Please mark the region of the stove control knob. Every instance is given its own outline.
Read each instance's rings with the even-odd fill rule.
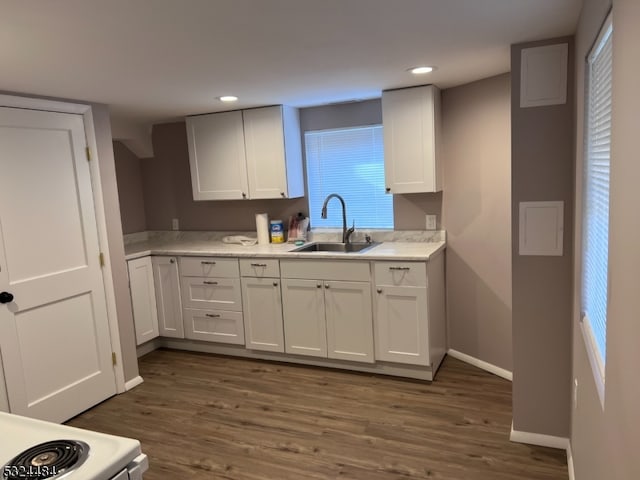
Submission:
[[[0,304],[2,304],[9,303],[13,301],[14,297],[11,293],[5,292],[0,292]]]

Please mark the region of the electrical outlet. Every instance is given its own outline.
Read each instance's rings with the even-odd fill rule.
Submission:
[[[576,378],[574,378],[574,382],[573,401],[573,406],[574,410],[577,409],[578,403],[578,379]]]
[[[426,229],[429,230],[436,230],[436,215],[426,215]]]
[[[172,221],[172,230],[176,231],[179,230],[179,219],[175,218],[173,218]]]

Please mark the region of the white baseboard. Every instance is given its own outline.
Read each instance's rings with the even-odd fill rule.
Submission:
[[[125,387],[126,391],[128,391],[143,383],[143,379],[141,376],[137,376],[130,380],[125,383]]]
[[[570,442],[567,448],[567,460],[568,468],[569,480],[576,480],[574,467],[572,451],[571,445]]]
[[[512,372],[463,353],[452,349],[449,349],[447,353],[452,357],[477,367],[488,372],[496,375],[507,380],[512,381],[513,379],[513,374]]]
[[[512,422],[510,437],[510,441],[518,443],[522,443],[535,445],[559,449],[565,450],[569,449],[570,443],[568,438],[535,433],[513,430],[513,424]]]

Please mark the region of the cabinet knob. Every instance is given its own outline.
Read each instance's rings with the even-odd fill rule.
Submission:
[[[245,199],[247,198],[247,194],[244,192],[242,192],[242,198]]]
[[[317,283],[317,288],[321,288],[322,284],[321,286],[321,283]]]
[[[388,194],[391,190],[391,189],[390,187],[386,187],[385,190]]]
[[[329,289],[330,287],[330,286],[327,282],[325,285],[325,289]]]
[[[286,196],[285,192],[280,192],[280,194],[284,199]]]
[[[175,259],[173,258],[171,258],[170,261],[171,264],[175,263]]]
[[[278,286],[278,282],[273,282],[273,286]]]
[[[383,289],[382,288],[378,288],[377,291],[377,293],[380,293],[378,294],[382,293]]]

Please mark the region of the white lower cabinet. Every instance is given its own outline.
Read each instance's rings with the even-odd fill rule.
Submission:
[[[277,352],[284,352],[283,313],[279,278],[249,278],[241,278],[242,292],[242,299],[246,340],[246,347],[250,349]]]
[[[152,262],[150,257],[143,257],[128,261],[128,266],[129,282],[136,338],[136,344],[140,345],[159,336],[157,311],[155,293]]]
[[[431,367],[434,373],[445,355],[446,346],[444,279],[444,253],[427,262],[401,262],[379,261],[374,263],[374,273],[376,290],[375,307],[376,360]]]
[[[137,344],[142,344],[158,336],[240,345],[245,345],[246,349],[370,364],[376,363],[393,371],[401,366],[385,366],[384,362],[404,365],[408,373],[419,367],[433,377],[446,352],[445,292],[444,287],[444,253],[425,262],[415,261],[402,262],[380,261],[234,258],[226,257],[145,257],[128,262]]]
[[[328,358],[373,363],[374,359],[374,349],[372,319],[371,290],[369,282],[351,282],[327,281],[324,288],[327,331]]]
[[[190,339],[232,344],[244,344],[245,340],[238,258],[198,257],[180,257],[181,279],[181,288],[184,323],[184,337]]]
[[[289,353],[361,362],[374,363],[374,356],[371,296],[369,265],[365,263],[330,261],[292,261],[281,261],[283,309],[285,340],[285,351]],[[288,276],[297,277],[305,276],[310,278],[284,278]],[[353,281],[341,281],[340,278],[346,278]]]
[[[177,259],[175,257],[153,256],[152,261],[158,319],[159,335],[165,337],[180,338],[184,338],[184,330],[181,297],[180,296],[180,282]]]
[[[285,349],[286,353],[320,357],[327,357],[327,344],[324,294],[322,280],[290,279],[282,278],[282,285],[283,311],[285,338]]]
[[[426,287],[402,287],[387,285],[378,285],[376,301],[376,359],[385,361],[409,364],[424,365],[429,365],[428,342],[427,291]]]

